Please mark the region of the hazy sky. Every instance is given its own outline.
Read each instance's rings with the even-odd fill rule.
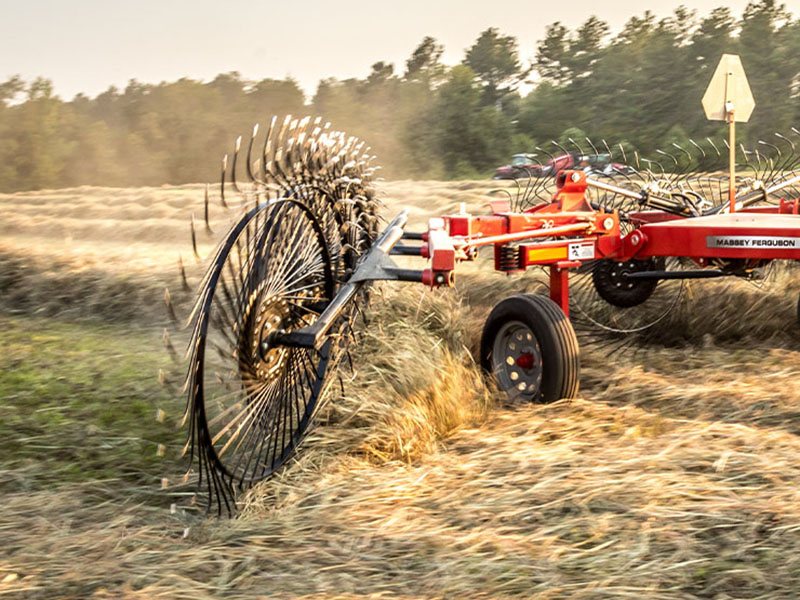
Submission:
[[[617,31],[632,15],[640,15],[647,6],[659,16],[666,16],[680,3],[705,14],[719,5],[727,5],[739,16],[748,0],[652,0],[648,2],[613,0],[544,0],[459,0],[330,0],[278,1],[270,0],[0,0],[0,80],[17,73],[28,79],[41,75],[53,80],[57,92],[68,99],[80,92],[95,95],[113,85],[124,87],[130,78],[152,83],[186,76],[206,80],[221,72],[237,70],[249,79],[295,77],[307,92],[313,93],[319,78],[333,76],[340,78],[367,75],[371,64],[381,59],[393,62],[400,71],[409,55],[425,35],[432,35],[446,46],[445,63],[456,63],[482,30],[493,25],[518,38],[523,57],[529,60],[547,25],[558,20],[573,28],[595,13]],[[800,14],[800,0],[785,2],[795,14]]]

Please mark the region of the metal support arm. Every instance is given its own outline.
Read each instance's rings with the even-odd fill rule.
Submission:
[[[371,281],[385,280],[422,282],[424,272],[399,268],[389,256],[392,249],[403,236],[403,230],[408,218],[408,211],[403,211],[395,217],[377,239],[370,249],[362,258],[350,279],[340,288],[338,292],[315,322],[311,325],[292,332],[278,331],[269,339],[268,345],[283,345],[287,346],[317,348],[321,346],[330,328],[341,315],[348,303],[352,300],[364,283]]]

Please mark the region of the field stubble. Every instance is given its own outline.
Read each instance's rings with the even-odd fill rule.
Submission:
[[[0,360],[0,489],[0,594],[22,597],[174,598],[237,597],[470,597],[795,598],[800,592],[800,382],[800,349],[794,309],[800,284],[790,271],[763,292],[740,283],[718,282],[696,284],[659,342],[645,342],[611,359],[599,348],[584,351],[581,399],[546,405],[509,406],[484,384],[472,358],[489,307],[506,294],[538,287],[534,278],[503,278],[485,264],[467,266],[456,291],[428,292],[417,286],[379,286],[372,304],[370,324],[355,355],[358,375],[344,374],[344,395],[332,394],[297,461],[244,497],[241,517],[217,522],[170,510],[172,488],[159,492],[160,477],[178,472],[180,400],[155,380],[158,369],[173,370],[158,340],[167,321],[160,300],[167,283],[180,312],[192,294],[182,290],[175,265],[182,254],[191,284],[199,276],[188,241],[190,213],[202,211],[200,186],[178,188],[117,190],[90,188],[0,196],[0,307],[4,352]],[[464,202],[477,209],[492,183],[389,182],[384,185],[387,210],[410,205],[413,224]],[[220,235],[226,221],[218,214],[211,226]],[[208,252],[214,239],[201,236],[201,252]],[[158,409],[166,415],[163,424],[153,421]]]

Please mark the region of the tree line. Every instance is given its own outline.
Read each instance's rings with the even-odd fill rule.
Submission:
[[[680,141],[720,135],[720,124],[706,121],[699,102],[722,53],[740,53],[758,106],[749,124],[738,128],[741,140],[753,142],[800,124],[800,22],[775,0],[755,0],[738,19],[724,6],[702,16],[681,6],[666,18],[658,19],[650,12],[630,18],[621,31],[611,36],[608,25],[594,15],[573,30],[561,23],[550,24],[530,63],[520,56],[517,40],[491,27],[482,33],[455,67],[442,64],[443,46],[426,36],[401,68],[383,61],[375,63],[366,79],[323,79],[308,101],[294,79],[247,81],[236,72],[223,74],[208,82],[187,79],[148,85],[133,80],[123,89],[110,88],[93,99],[80,94],[68,102],[55,95],[51,82],[41,78],[28,83],[15,76],[0,84],[0,190],[10,191],[91,184],[117,186],[157,185],[215,180],[221,155],[231,150],[233,138],[275,114],[320,114],[337,128],[366,139],[389,178],[449,178],[486,177],[514,153],[533,152],[538,145],[551,150],[551,140],[606,139],[647,154]]]

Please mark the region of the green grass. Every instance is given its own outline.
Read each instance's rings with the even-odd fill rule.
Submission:
[[[156,331],[140,331],[88,322],[68,323],[42,318],[18,318],[0,316],[0,450],[4,469],[15,472],[13,486],[37,489],[58,483],[73,483],[101,479],[121,479],[130,484],[156,484],[164,468],[163,459],[157,456],[158,444],[164,444],[173,449],[181,442],[175,427],[180,405],[168,390],[158,383],[158,371],[170,362]],[[162,424],[156,421],[158,408],[168,409],[168,416]]]

